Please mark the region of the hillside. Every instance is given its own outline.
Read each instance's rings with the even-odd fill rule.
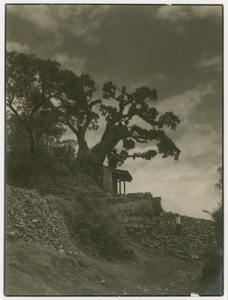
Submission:
[[[134,261],[126,261],[115,259],[109,260],[99,257],[95,257],[89,253],[76,251],[73,256],[59,251],[54,251],[52,248],[31,242],[17,241],[7,241],[6,250],[6,282],[5,291],[6,295],[189,295],[192,291],[198,292],[200,287],[198,283],[201,275],[202,262],[187,262],[177,258],[166,255],[154,254],[146,249],[133,247],[137,257]]]
[[[79,187],[73,188],[73,192],[66,197],[54,195],[41,196],[36,190],[29,190],[8,186],[6,192],[7,200],[6,204],[5,291],[5,295],[190,295],[191,291],[201,294],[205,293],[206,287],[200,281],[205,260],[215,246],[210,247],[210,241],[213,237],[213,233],[210,229],[212,224],[208,221],[201,227],[203,221],[185,217],[185,220],[199,238],[194,244],[195,236],[192,232],[182,238],[176,237],[172,232],[168,234],[167,229],[156,237],[150,235],[142,228],[129,228],[125,230],[116,217],[114,211],[105,201],[106,195],[94,186],[85,190]],[[173,222],[171,214],[164,213],[161,223],[163,229]],[[186,251],[183,246],[183,240],[185,240]],[[187,242],[190,241],[191,250]]]

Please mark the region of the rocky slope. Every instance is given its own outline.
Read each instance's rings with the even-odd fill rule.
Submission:
[[[50,246],[59,251],[72,254],[78,251],[70,236],[65,218],[58,209],[56,205],[56,196],[41,196],[34,190],[28,190],[7,186],[6,191],[7,200],[6,205],[6,235],[12,237],[30,242],[34,242]],[[213,222],[208,220],[191,218],[186,216],[182,216],[182,235],[177,237],[175,226],[175,215],[171,213],[162,212],[157,220],[156,231],[153,225],[144,222],[138,223],[138,226],[129,226],[129,222],[125,224],[125,232],[126,238],[130,239],[132,242],[149,246],[153,252],[163,252],[184,258],[193,259],[203,259],[210,255],[216,246],[215,234],[213,224]],[[137,211],[138,221],[143,219],[144,210],[140,215]],[[126,218],[126,212],[131,212],[125,202],[125,220]],[[122,212],[116,211],[120,216]]]
[[[57,200],[66,201],[56,196],[41,196],[36,190],[28,190],[7,186],[6,193],[5,227],[6,237],[6,266],[5,270],[6,286],[6,294],[11,295],[126,295],[189,295],[193,291],[200,293],[205,291],[205,287],[200,286],[200,280],[205,259],[216,246],[213,225],[211,221],[196,219],[182,216],[182,237],[176,236],[174,214],[164,212],[160,215],[156,234],[153,227],[145,224],[138,227],[125,226],[125,238],[129,246],[135,254],[135,258],[131,260],[105,259],[99,256],[95,256],[89,251],[73,241],[65,218],[58,208]],[[109,195],[102,194],[108,199]]]
[[[139,228],[127,228],[127,234],[137,243],[149,245],[154,252],[163,252],[175,255],[185,259],[204,259],[212,254],[217,245],[213,223],[214,222],[202,219],[197,219],[185,216],[181,216],[182,222],[182,232],[180,236],[176,236],[175,214],[163,212],[163,214],[159,218],[159,222],[157,225],[157,233],[155,233],[153,226],[146,226]]]
[[[209,220],[193,218],[186,216],[181,216],[181,235],[177,237],[176,228],[175,214],[171,212],[166,212],[162,210],[161,203],[161,198],[157,197],[153,197],[150,193],[137,193],[133,194],[122,195],[111,197],[107,200],[110,204],[112,208],[118,216],[120,221],[126,227],[126,234],[130,237],[132,241],[149,246],[154,251],[158,251],[176,255],[180,257],[192,259],[204,259],[212,253],[217,244],[215,236],[215,231],[213,221]]]
[[[49,196],[41,197],[37,191],[33,190],[28,190],[7,186],[6,189],[6,222],[5,227],[6,233],[6,237],[11,237],[24,240],[28,242],[34,242],[39,243],[42,245],[47,245],[61,252],[74,253],[75,245],[71,242],[66,222],[62,214],[58,210],[54,208],[54,203],[56,200],[56,196]]]

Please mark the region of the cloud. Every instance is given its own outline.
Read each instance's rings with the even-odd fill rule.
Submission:
[[[51,12],[51,6],[45,5],[8,5],[7,8],[7,14],[13,13],[18,15],[19,16],[23,19],[33,23],[37,25],[40,29],[49,31],[53,31],[55,32],[57,30],[56,25],[56,21],[57,21],[54,17]]]
[[[133,92],[136,88],[144,86],[150,88],[151,88],[157,84],[157,83],[164,82],[168,79],[167,75],[163,73],[159,72],[155,73],[153,73],[145,77],[141,76],[136,76],[128,85],[128,90],[129,92]]]
[[[205,18],[210,18],[219,21],[221,21],[222,15],[222,6],[191,6],[175,6],[170,5],[172,6],[162,6],[157,9],[156,17],[162,20],[166,20],[172,22],[178,22],[182,20],[186,20],[200,18],[200,19]]]
[[[217,207],[217,203],[219,200],[219,195],[215,187],[215,184],[218,180],[216,172],[218,166],[215,161],[213,167],[211,167],[211,162],[207,161],[210,159],[210,153],[205,151],[204,159],[197,165],[191,164],[189,160],[183,160],[175,161],[170,158],[168,159],[164,159],[159,156],[157,156],[150,161],[130,160],[124,165],[124,169],[129,170],[133,177],[133,181],[127,185],[127,192],[150,192],[155,196],[161,196],[163,200],[162,202],[163,208],[167,211],[177,212],[184,215],[204,218],[206,217],[202,211],[203,209],[207,209],[210,211]],[[193,146],[189,142],[187,144],[191,150]],[[201,142],[201,147],[204,145]]]
[[[129,171],[133,177],[133,181],[127,184],[127,192],[150,192],[155,196],[162,196],[162,205],[165,211],[170,211],[198,218],[209,218],[209,215],[203,213],[203,209],[210,211],[217,207],[220,196],[214,185],[218,182],[217,168],[221,163],[222,155],[221,134],[214,130],[209,122],[207,123],[199,124],[192,122],[192,114],[198,109],[198,105],[202,102],[203,97],[214,94],[214,87],[212,83],[206,85],[200,85],[179,95],[165,99],[159,103],[159,107],[161,111],[174,110],[181,117],[182,121],[180,125],[180,129],[184,134],[178,134],[174,141],[181,150],[180,158],[177,162],[172,158],[163,159],[161,155],[158,155],[150,161],[139,159],[128,159],[121,168]],[[101,127],[98,132],[88,132],[86,137],[90,147],[98,142],[103,132],[105,123],[102,118]],[[151,149],[150,144],[143,144],[136,147],[132,152],[139,152]]]
[[[213,18],[218,20],[222,18],[222,5],[218,6],[191,6],[191,15],[192,17],[205,18]]]
[[[190,159],[193,164],[195,159],[197,165],[200,165],[200,161],[208,160],[209,161],[212,157],[215,161],[219,155],[221,159],[222,151],[222,133],[218,133],[217,131],[213,130],[211,124],[196,124],[192,123],[186,135],[182,136],[179,142],[182,149],[183,155],[183,159]],[[208,153],[208,157],[206,159],[205,157]],[[191,145],[191,147],[188,146]]]
[[[181,6],[163,6],[157,9],[157,18],[164,20],[167,20],[172,22],[182,20],[184,19],[185,20],[190,18],[189,14],[185,7]]]
[[[190,118],[192,114],[196,108],[202,101],[203,97],[210,95],[212,95],[216,92],[214,88],[214,84],[213,83],[209,83],[206,85],[199,85],[195,88],[187,91],[182,94],[178,95],[168,98],[165,99],[156,103],[155,104],[159,112],[163,113],[167,111],[171,111],[178,115],[180,117],[181,123],[181,124],[185,123],[184,124],[188,123]]]
[[[220,55],[209,58],[205,55],[204,55],[198,63],[199,67],[203,68],[217,71],[221,71],[222,69],[222,57]]]
[[[61,26],[64,30],[68,30],[73,35],[77,37],[82,37],[89,44],[95,44],[99,42],[98,38],[96,34],[102,23],[103,19],[107,16],[107,12],[109,11],[111,7],[107,5],[75,5],[71,6],[62,6],[58,9],[56,9],[56,13],[59,17],[59,21],[62,25]]]
[[[83,68],[84,68],[86,62],[86,58],[80,57],[78,57],[70,58],[67,54],[63,53],[56,53],[54,57],[54,60],[58,61],[61,65],[68,69],[70,69],[74,71],[76,75],[80,76],[83,72]]]
[[[211,211],[217,206],[220,196],[214,185],[218,182],[217,169],[222,160],[222,133],[216,131],[210,123],[210,121],[199,124],[192,121],[192,116],[198,109],[198,105],[203,101],[203,97],[214,94],[214,89],[213,84],[199,86],[180,95],[165,99],[157,106],[158,110],[162,112],[172,110],[180,117],[181,121],[177,129],[174,141],[176,145],[180,148],[181,154],[178,161],[174,161],[173,158],[163,159],[161,155],[158,155],[150,161],[140,160],[127,160],[123,168],[129,170],[133,177],[133,181],[127,185],[128,192],[150,192],[155,196],[162,196],[162,203],[165,210],[174,212],[199,218],[209,218],[201,211],[204,209]],[[140,146],[134,149],[136,151],[146,151],[150,149],[148,143],[144,149]]]
[[[7,41],[6,46],[7,51],[16,51],[26,53],[30,52],[29,51],[29,46],[25,44],[22,44],[18,42]]]
[[[200,165],[203,167],[205,159],[214,163],[219,164],[221,160],[222,138],[222,132],[217,131],[209,120],[205,119],[197,123],[193,121],[193,117],[196,113],[199,114],[199,106],[205,100],[203,100],[206,96],[208,97],[216,94],[216,90],[213,83],[210,83],[206,85],[200,85],[195,88],[177,96],[171,97],[157,103],[156,107],[160,113],[164,113],[166,111],[171,111],[179,117],[181,121],[174,133],[171,130],[169,133],[170,137],[174,139],[176,144],[181,150],[180,160],[186,160],[195,165],[195,166]],[[203,110],[201,113],[203,115]]]
[[[43,32],[52,33],[59,37],[61,36],[60,32],[70,32],[74,36],[83,38],[88,44],[94,44],[98,42],[98,40],[96,36],[96,32],[99,28],[102,21],[106,16],[106,12],[111,8],[107,5],[7,5],[7,13],[10,14],[12,13],[15,14],[21,18],[35,24],[38,29]]]

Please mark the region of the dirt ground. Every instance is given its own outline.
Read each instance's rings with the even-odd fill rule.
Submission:
[[[202,294],[202,288],[199,283],[203,261],[188,261],[172,256],[157,253],[153,253],[150,249],[133,247],[136,255],[136,259],[132,261],[126,261],[114,259],[109,260],[92,255],[84,252],[78,251],[71,256],[54,250],[49,247],[34,243],[29,243],[24,241],[12,240],[6,242],[5,249],[5,295],[60,295],[64,296],[69,295],[81,295],[85,296],[96,295],[105,295],[109,296],[114,295],[148,295],[152,296],[159,295],[175,295],[190,296],[191,292]]]

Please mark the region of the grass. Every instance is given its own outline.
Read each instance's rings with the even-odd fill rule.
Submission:
[[[116,259],[108,260],[101,257],[95,257],[86,253],[80,252],[72,257],[38,244],[15,240],[8,240],[6,244],[5,294],[9,296],[16,295],[28,295],[32,296],[39,295],[88,295],[176,295],[184,295],[189,296],[191,292],[199,292],[199,288],[198,284],[201,273],[202,262],[187,262],[171,256],[165,255],[153,254],[148,249],[140,248],[133,248],[136,254],[137,259],[133,261]]]

